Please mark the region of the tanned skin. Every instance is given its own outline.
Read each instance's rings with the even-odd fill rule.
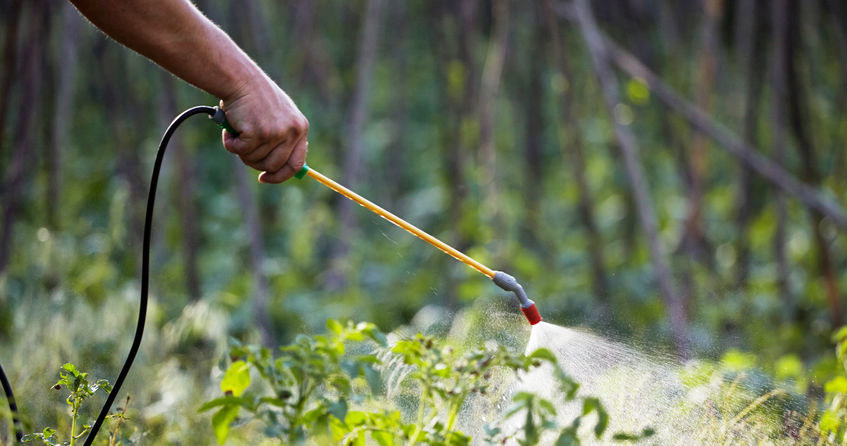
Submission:
[[[228,121],[239,136],[223,131],[223,145],[229,151],[239,156],[245,164],[261,172],[258,180],[265,183],[280,183],[292,177],[305,163],[307,148],[308,121],[285,92],[218,27],[209,20],[188,0],[70,0],[93,23],[117,41],[147,57],[175,75],[220,99],[220,105],[226,112]]]

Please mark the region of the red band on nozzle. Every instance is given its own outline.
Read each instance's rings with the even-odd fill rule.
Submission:
[[[530,325],[534,325],[542,321],[542,317],[541,317],[537,308],[534,303],[527,308],[521,308],[521,310],[525,315],[530,324]]]

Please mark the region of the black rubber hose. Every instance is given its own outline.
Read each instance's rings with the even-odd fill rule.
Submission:
[[[189,117],[198,114],[207,114],[211,117],[215,115],[216,107],[202,106],[195,106],[183,112],[172,121],[165,132],[159,145],[153,169],[148,195],[146,210],[142,252],[142,264],[140,302],[138,320],[131,348],[117,379],[85,441],[84,446],[90,446],[94,440],[104,421],[132,365],[140,346],[146,318],[148,302],[149,276],[151,233],[155,198],[159,176],[164,155],[168,143],[172,135],[178,126]]]
[[[222,119],[223,114],[217,107],[201,106],[195,106],[178,115],[170,124],[166,130],[160,142],[154,164],[148,193],[142,249],[142,265],[140,299],[139,314],[135,333],[129,353],[122,367],[118,377],[85,441],[84,446],[91,445],[100,429],[132,365],[141,344],[148,306],[149,274],[150,249],[152,225],[156,191],[163,158],[170,139],[178,126],[188,118],[194,115],[203,114]],[[5,393],[12,416],[16,439],[19,443],[22,439],[22,430],[16,404],[11,386],[1,366],[0,367],[0,382]]]
[[[16,441],[21,442],[23,434],[12,388],[1,365],[0,368],[0,384],[3,388],[3,390],[7,399],[12,418],[12,422],[15,433]]]

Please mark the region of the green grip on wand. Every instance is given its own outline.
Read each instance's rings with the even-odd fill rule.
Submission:
[[[229,123],[226,118],[225,112],[220,108],[216,106],[214,114],[210,116],[210,119],[216,123],[220,128],[225,130],[230,133],[237,138],[238,132],[233,129]]]
[[[300,171],[297,172],[294,176],[294,177],[298,179],[302,179],[307,173],[309,171],[309,167],[305,162],[304,164]]]

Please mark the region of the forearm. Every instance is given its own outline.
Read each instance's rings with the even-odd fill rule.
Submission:
[[[260,182],[276,183],[285,181],[301,169],[305,162],[307,149],[308,121],[293,102],[225,33],[206,18],[187,0],[70,0],[88,19],[116,40],[140,53],[186,81],[221,99],[220,105],[226,110],[227,118],[235,133],[222,132],[224,146],[227,150],[238,155],[245,164],[261,171]]]
[[[237,95],[252,78],[264,75],[260,68],[221,30],[204,16],[187,0],[71,0],[78,9],[93,23],[116,40],[147,57],[184,80],[223,100]]]

